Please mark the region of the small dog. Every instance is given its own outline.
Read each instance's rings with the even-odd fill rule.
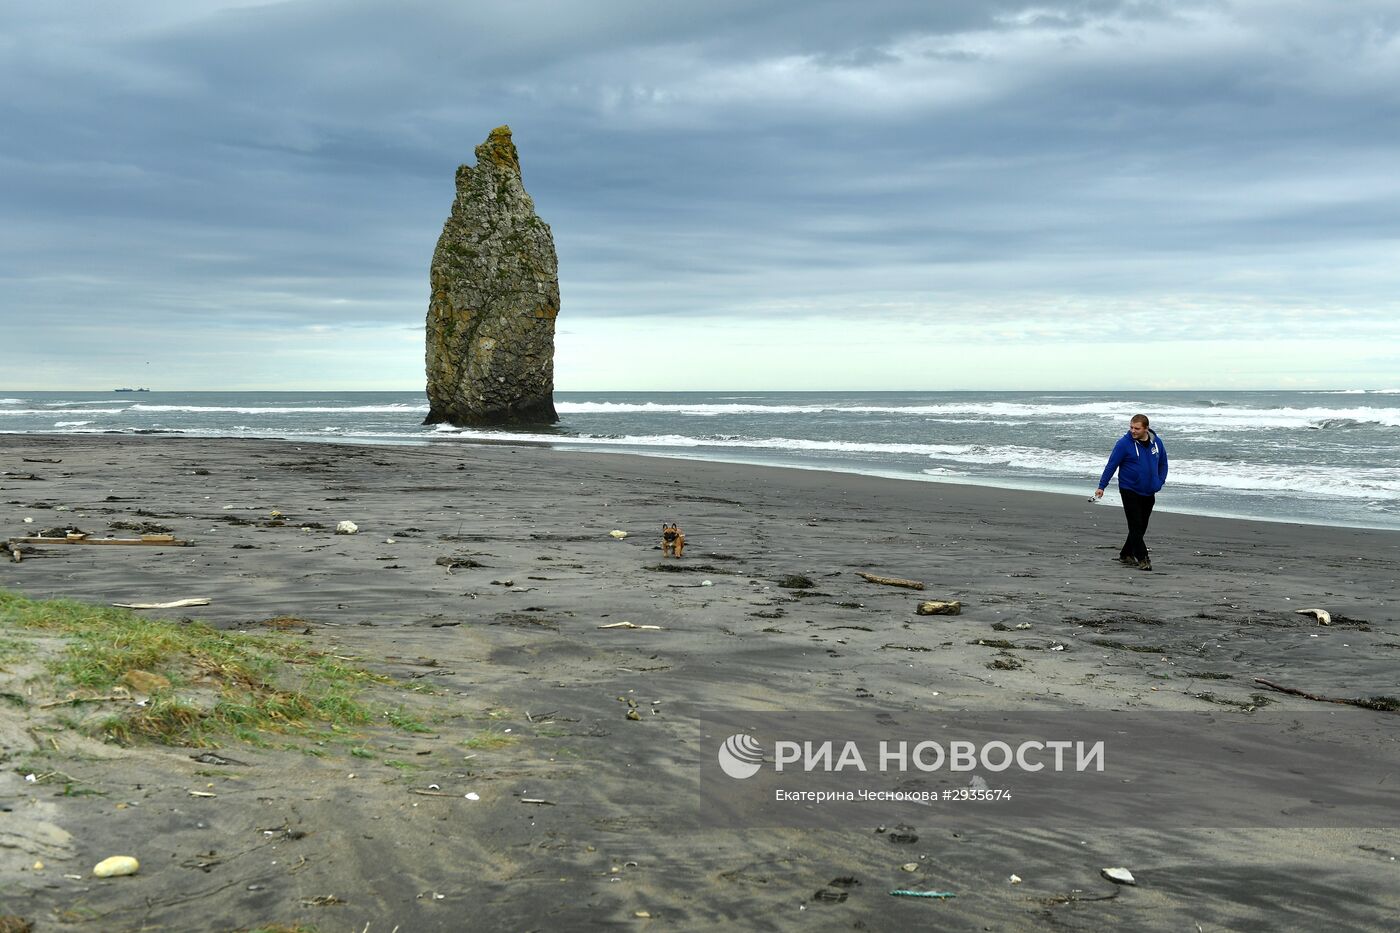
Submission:
[[[685,544],[685,533],[677,527],[677,523],[662,524],[662,542],[663,558],[673,555],[677,558],[682,558]]]

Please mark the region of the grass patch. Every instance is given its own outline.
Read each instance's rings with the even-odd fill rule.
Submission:
[[[110,710],[118,702],[118,713],[68,718],[64,724],[118,742],[152,741],[169,745],[206,746],[223,735],[265,746],[265,734],[286,733],[304,737],[382,722],[409,732],[431,731],[401,709],[377,716],[361,697],[369,687],[393,687],[392,679],[351,665],[281,634],[256,635],[220,631],[200,623],[146,619],[129,610],[90,605],[69,600],[32,600],[0,589],[0,648],[16,642],[36,649],[41,638],[48,640],[44,662],[52,678],[44,687],[67,697],[69,716],[79,711]],[[144,705],[123,701],[134,671],[160,675],[146,689]]]
[[[33,650],[32,646],[28,641],[4,636],[0,636],[0,665],[22,659],[28,656]]]
[[[385,718],[390,724],[403,731],[412,733],[427,734],[435,732],[419,720],[400,710],[386,710],[384,714]]]
[[[507,747],[518,741],[519,737],[488,729],[480,732],[462,741],[462,746],[469,749],[478,750],[491,750]]]

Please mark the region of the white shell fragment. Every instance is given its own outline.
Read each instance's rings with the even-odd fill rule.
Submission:
[[[93,868],[93,875],[100,878],[115,877],[135,874],[139,869],[139,863],[136,858],[129,856],[112,856],[101,861]]]
[[[1131,872],[1124,867],[1102,868],[1101,873],[1105,878],[1118,884],[1129,885],[1136,885],[1136,882]]]
[[[339,535],[352,535],[358,533],[358,527],[354,522],[347,520],[343,520],[338,523],[334,532]]]

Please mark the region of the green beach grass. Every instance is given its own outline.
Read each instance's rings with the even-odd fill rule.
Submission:
[[[202,623],[147,619],[129,610],[91,605],[69,600],[34,600],[0,589],[0,670],[15,672],[21,664],[30,672],[27,683],[40,686],[44,702],[7,691],[4,696],[20,705],[59,710],[62,724],[110,741],[129,743],[141,740],[180,746],[209,746],[226,737],[264,745],[269,734],[338,739],[356,746],[355,730],[381,725],[409,733],[427,731],[420,721],[406,711],[365,704],[368,691],[406,690],[394,681],[312,647],[277,629],[267,635],[220,631]]]

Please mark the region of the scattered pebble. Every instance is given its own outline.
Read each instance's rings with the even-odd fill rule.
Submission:
[[[136,858],[129,856],[112,856],[101,861],[93,869],[93,875],[100,878],[104,878],[131,875],[135,874],[139,869],[139,863]]]
[[[1129,885],[1137,885],[1132,873],[1128,869],[1121,867],[1115,867],[1113,868],[1105,868],[1100,871],[1103,877],[1118,884]]]

